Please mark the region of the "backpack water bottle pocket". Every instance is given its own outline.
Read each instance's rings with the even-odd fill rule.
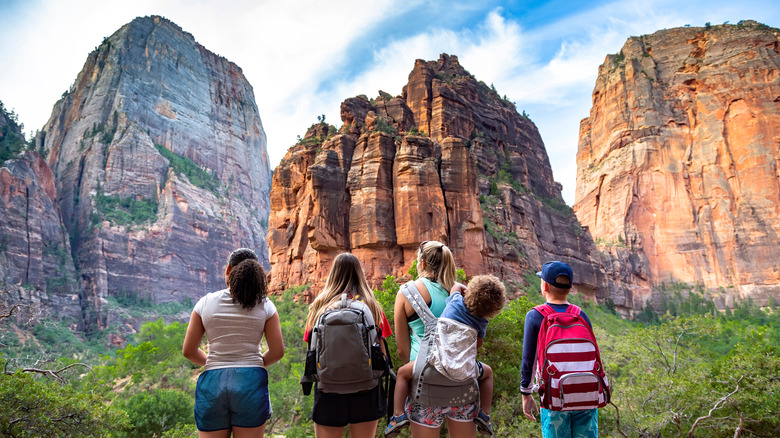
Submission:
[[[307,351],[304,371],[304,375],[309,376],[316,376],[317,372],[317,362],[316,351],[312,349]]]
[[[582,410],[586,409],[597,408],[604,399],[604,393],[601,379],[597,374],[590,372],[579,372],[563,375],[559,381],[559,401],[561,410]],[[554,400],[553,405],[557,404]]]
[[[387,361],[385,355],[382,351],[380,345],[375,345],[371,347],[371,366],[372,370],[379,371],[385,371],[387,368]]]

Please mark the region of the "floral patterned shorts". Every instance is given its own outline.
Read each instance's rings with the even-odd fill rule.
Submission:
[[[445,418],[449,418],[455,421],[464,422],[472,422],[479,412],[479,400],[459,407],[430,407],[415,403],[408,399],[404,410],[411,422],[427,427],[437,428],[442,426]]]

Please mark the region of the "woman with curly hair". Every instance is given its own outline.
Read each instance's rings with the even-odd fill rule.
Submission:
[[[266,275],[253,250],[242,248],[231,253],[225,273],[227,288],[207,295],[199,300],[191,315],[182,350],[184,356],[197,365],[205,367],[205,371],[199,376],[196,389],[195,417],[199,436],[211,438],[224,437],[263,437],[266,423],[271,414],[270,400],[268,390],[268,375],[266,368],[283,357],[284,351],[280,322],[275,306],[267,297]],[[199,348],[204,332],[209,345],[209,354]],[[265,338],[268,348],[265,353],[260,353],[261,341]]]

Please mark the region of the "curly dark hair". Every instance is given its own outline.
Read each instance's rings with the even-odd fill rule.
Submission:
[[[485,318],[490,318],[498,314],[504,306],[506,301],[506,290],[504,285],[497,277],[490,275],[479,275],[472,278],[468,285],[463,297],[465,306],[473,315]]]
[[[228,286],[234,303],[240,304],[242,308],[250,310],[263,301],[267,295],[266,275],[264,269],[257,260],[249,259],[245,259],[232,268],[228,276]]]
[[[258,260],[256,253],[252,250],[248,248],[239,248],[231,253],[228,259],[228,266],[234,267],[243,261],[247,259]]]

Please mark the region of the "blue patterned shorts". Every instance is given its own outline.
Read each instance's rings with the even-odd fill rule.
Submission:
[[[405,411],[409,419],[416,424],[432,428],[436,428],[441,427],[446,417],[455,421],[464,422],[472,422],[479,412],[479,400],[459,407],[430,407],[415,403],[408,399],[407,400]]]
[[[542,408],[540,418],[541,416],[542,433],[544,438],[598,438],[598,409],[591,409],[579,411],[553,411]]]

